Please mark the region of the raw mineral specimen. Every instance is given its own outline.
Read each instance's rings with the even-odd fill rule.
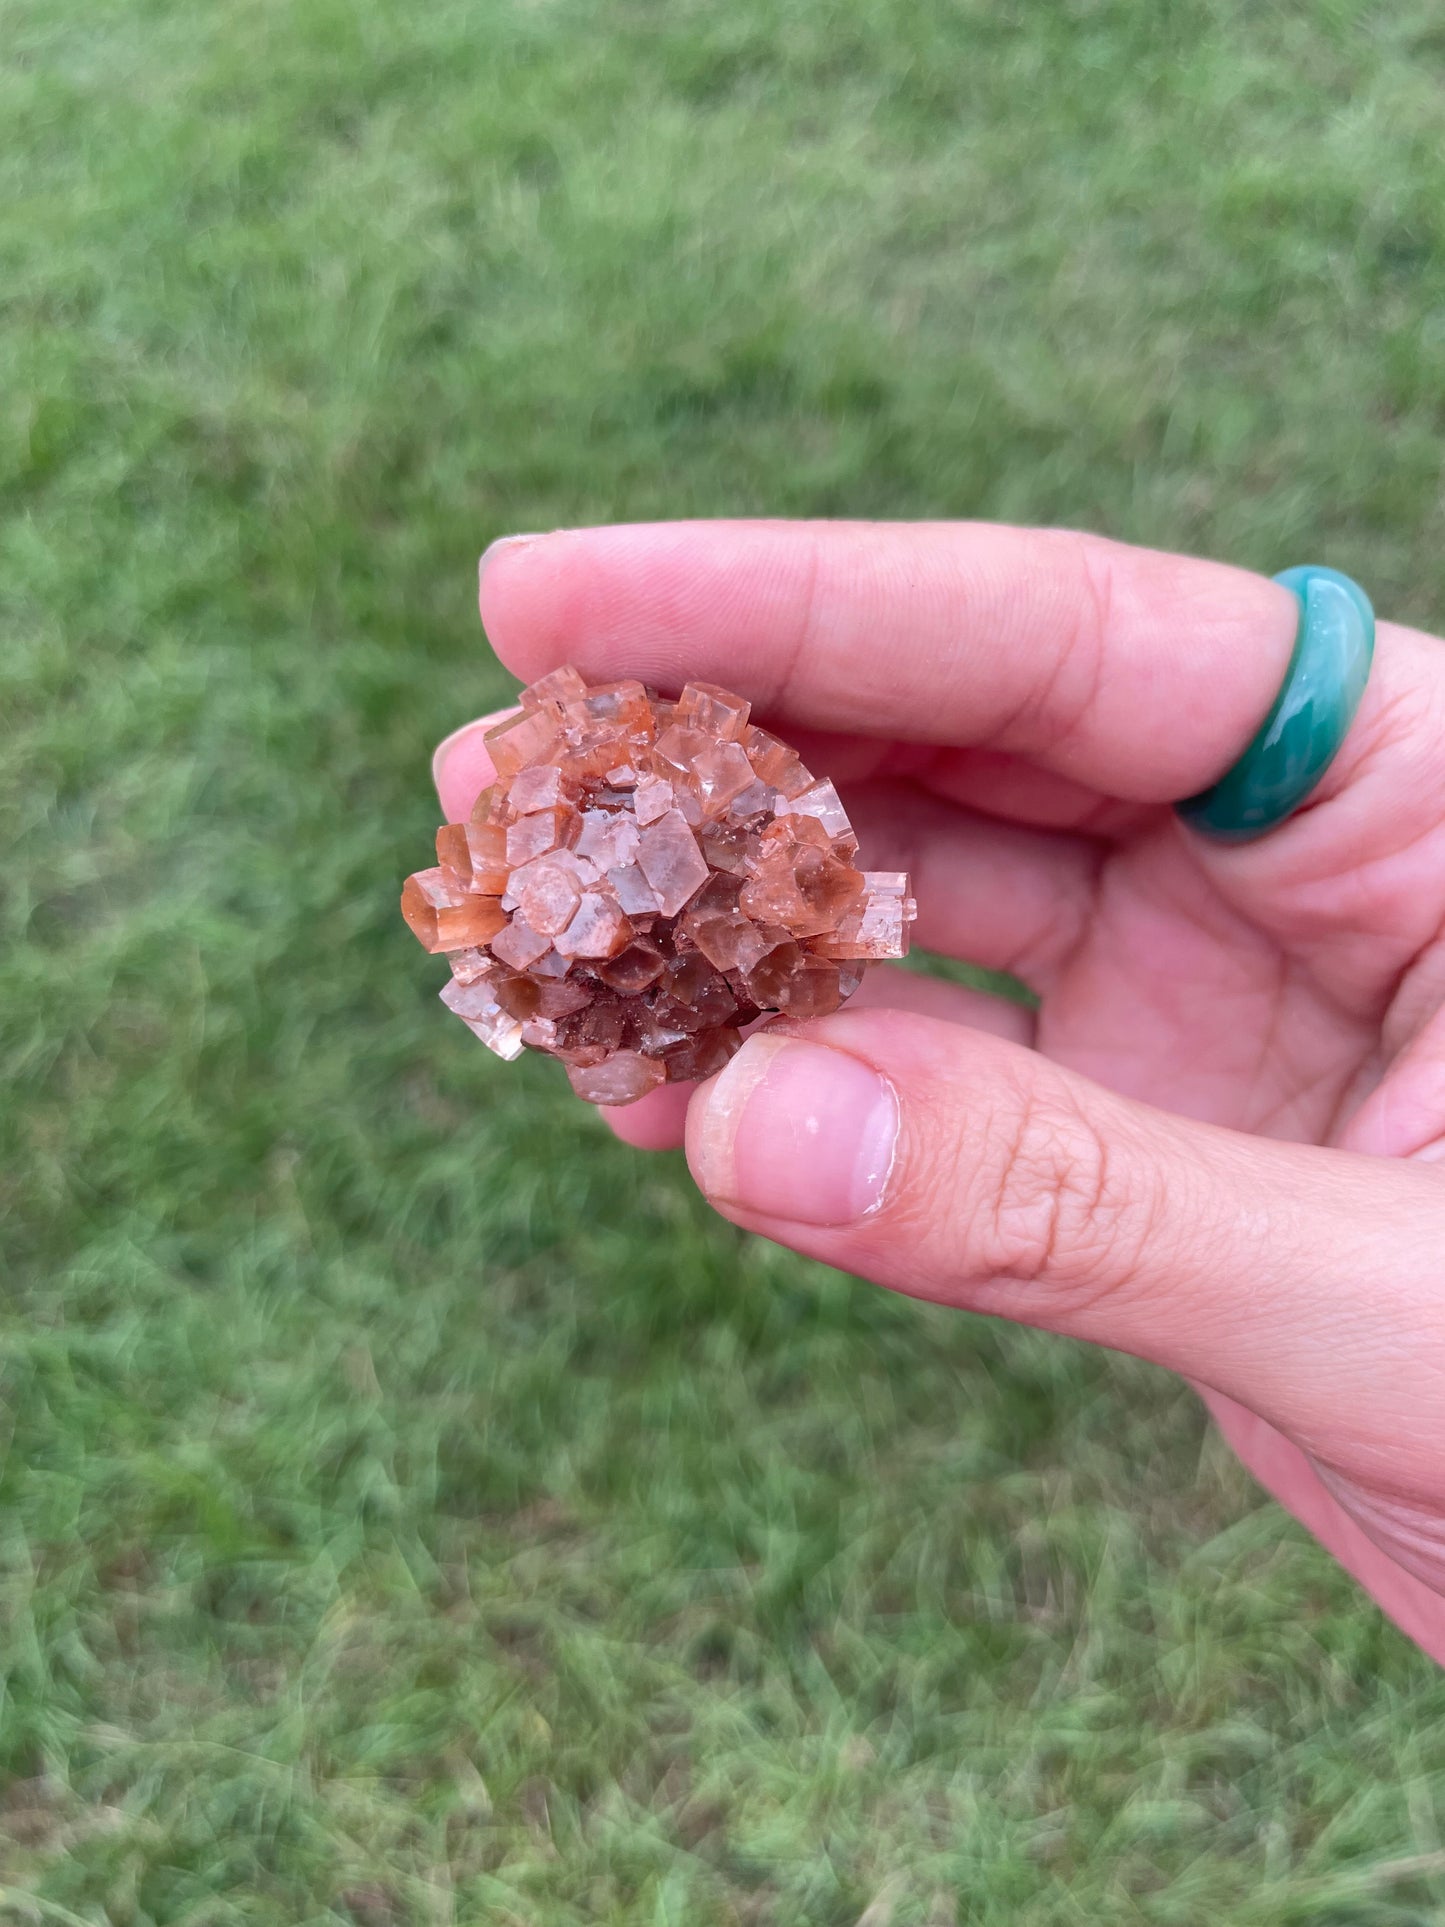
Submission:
[[[407,923],[428,951],[448,953],[453,976],[440,997],[496,1054],[511,1060],[529,1046],[561,1058],[576,1093],[597,1104],[630,1103],[661,1083],[703,1079],[720,1069],[741,1044],[741,1027],[767,1011],[814,1017],[832,1012],[858,987],[868,960],[905,955],[915,910],[905,873],[859,871],[856,839],[831,781],[816,781],[785,742],[750,723],[748,703],[711,684],[692,683],[671,703],[631,679],[592,687],[568,666],[525,689],[519,710],[485,737],[498,777],[467,820],[437,832],[437,866],[408,877],[400,903]]]

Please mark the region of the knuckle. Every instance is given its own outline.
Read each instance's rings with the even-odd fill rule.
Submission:
[[[1063,1082],[1015,1089],[996,1117],[976,1181],[980,1191],[976,1222],[981,1233],[981,1256],[991,1272],[1021,1282],[1043,1284],[1084,1310],[1095,1298],[1118,1295],[1135,1278],[1162,1216],[1162,1200],[1147,1182],[1148,1160],[1124,1155]]]
[[[1054,644],[1016,705],[995,723],[995,734],[1001,746],[1023,745],[1032,753],[1055,750],[1077,738],[1097,704],[1104,677],[1115,592],[1113,545],[1104,538],[1076,531],[1050,530],[1039,534],[1041,572],[1060,590],[1062,607],[1052,612]]]
[[[1048,717],[1047,748],[1072,741],[1096,708],[1104,677],[1115,592],[1113,546],[1105,539],[1081,532],[1072,538],[1073,618],[1038,706],[1041,718]]]

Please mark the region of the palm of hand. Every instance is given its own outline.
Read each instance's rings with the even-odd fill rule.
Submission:
[[[1166,1111],[1259,1136],[1399,1156],[1445,1159],[1445,1086],[1431,1054],[1411,1050],[1438,1017],[1445,972],[1445,830],[1440,823],[1439,780],[1411,785],[1409,742],[1368,818],[1342,824],[1326,808],[1289,826],[1292,848],[1221,854],[1183,831],[1170,811],[1135,810],[1101,797],[1048,798],[1048,814],[1109,832],[1073,923],[1050,925],[1039,942],[1009,960],[1042,995],[1033,1041],[1040,1052],[1112,1089]],[[1200,1385],[1223,1430],[1252,1470],[1387,1603],[1417,1577],[1445,1591],[1445,1470],[1433,1497],[1405,1496],[1380,1476],[1374,1440],[1357,1457],[1333,1438],[1308,1454],[1246,1408]],[[1356,752],[1380,758],[1387,745],[1378,740]]]
[[[1298,932],[1302,920],[1288,901],[1240,902],[1241,892],[1225,893],[1206,872],[1200,853],[1168,818],[1150,821],[1102,860],[1092,915],[1075,948],[1048,979],[1035,1042],[1048,1055],[1127,1095],[1181,1114],[1254,1134],[1317,1144],[1337,1143],[1355,1104],[1381,1070],[1381,1034],[1394,984],[1384,954],[1351,981]]]

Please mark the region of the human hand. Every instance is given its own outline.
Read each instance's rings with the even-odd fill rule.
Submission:
[[[631,674],[668,689],[697,678],[734,687],[842,791],[870,866],[913,872],[921,944],[1023,978],[1042,999],[1037,1012],[896,970],[877,969],[845,1012],[808,1024],[774,1022],[707,1085],[664,1089],[608,1119],[626,1140],[649,1148],[683,1143],[702,1191],[730,1221],[896,1290],[1081,1337],[1150,1358],[1191,1378],[1243,1460],[1432,1656],[1445,1663],[1445,647],[1436,638],[1381,622],[1371,680],[1347,743],[1305,810],[1258,843],[1208,844],[1180,825],[1169,804],[1212,783],[1241,753],[1285,678],[1299,611],[1290,591],[1250,573],[1068,533],[987,526],[724,522],[605,528],[510,539],[483,558],[481,613],[499,657],[525,681],[571,660],[592,680]],[[457,819],[491,778],[481,720],[443,743],[435,767],[446,816]]]

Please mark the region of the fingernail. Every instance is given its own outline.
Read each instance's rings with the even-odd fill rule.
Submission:
[[[564,531],[551,531],[549,532],[524,532],[510,534],[493,540],[482,553],[479,559],[478,572],[479,583],[484,576],[490,561],[497,553],[505,549],[529,545],[544,538],[547,533],[560,533]]]
[[[869,1215],[881,1205],[893,1161],[900,1125],[893,1088],[865,1063],[843,1051],[763,1032],[750,1039],[706,1093],[706,1107],[690,1148],[694,1175],[708,1197],[756,1213],[815,1226],[842,1226]]]

